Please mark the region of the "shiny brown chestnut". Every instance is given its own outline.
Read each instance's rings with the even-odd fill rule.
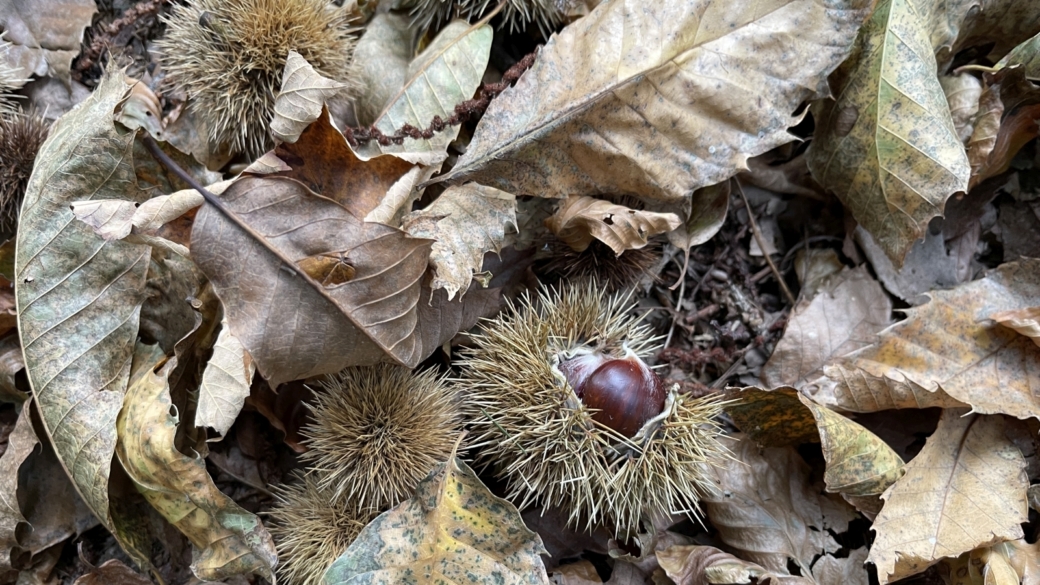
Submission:
[[[621,359],[604,359],[588,374],[588,367],[568,368],[565,361],[560,367],[583,405],[596,410],[592,419],[630,438],[635,436],[645,423],[663,411],[666,395],[662,379],[635,355]],[[586,358],[583,365],[590,365]]]

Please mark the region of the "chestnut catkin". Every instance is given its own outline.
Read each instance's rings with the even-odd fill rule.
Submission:
[[[535,503],[568,511],[570,523],[605,527],[621,538],[639,531],[641,522],[663,512],[684,512],[695,516],[700,495],[712,489],[710,465],[725,455],[715,418],[722,406],[716,394],[696,399],[678,393],[677,385],[664,391],[641,359],[652,351],[654,341],[648,328],[630,315],[627,296],[610,296],[592,284],[544,290],[536,299],[525,297],[518,306],[512,306],[472,337],[473,347],[462,352],[458,384],[467,394],[467,410],[478,462],[492,469],[506,484],[507,495],[522,507]]]

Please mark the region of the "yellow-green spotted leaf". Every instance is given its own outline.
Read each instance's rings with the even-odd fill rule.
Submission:
[[[726,398],[730,403],[724,408],[736,426],[758,444],[769,447],[778,447],[819,442],[815,419],[812,414],[799,400],[799,392],[793,388],[786,386],[767,391],[753,387],[727,389]]]
[[[879,496],[902,475],[903,461],[895,451],[876,435],[857,423],[843,416],[813,402],[805,396],[799,396],[802,402],[812,413],[817,423],[823,454],[827,464],[824,479],[828,491],[850,496]]]
[[[860,33],[852,56],[830,77],[835,100],[823,100],[813,108],[817,126],[807,161],[815,179],[834,192],[895,263],[899,265],[916,240],[922,237],[930,219],[943,213],[944,203],[951,194],[967,189],[970,170],[967,155],[955,129],[950,110],[936,73],[932,34],[929,25],[940,8],[936,0],[881,0]]]
[[[530,584],[548,585],[549,581],[539,555],[546,553],[540,537],[525,526],[516,508],[508,502],[493,495],[462,460],[455,458],[436,468],[418,487],[413,497],[378,517],[364,529],[352,545],[326,572],[324,579],[328,585],[427,583],[519,585]]]
[[[168,377],[176,366],[176,358],[170,358],[157,374],[152,369],[131,384],[116,422],[119,438],[116,449],[119,460],[139,491],[158,512],[182,532],[193,545],[191,569],[198,578],[207,581],[219,581],[235,575],[255,573],[273,581],[273,571],[277,558],[272,539],[258,517],[241,508],[217,488],[208,474],[203,458],[185,456],[173,445],[179,418],[171,413],[172,405]]]

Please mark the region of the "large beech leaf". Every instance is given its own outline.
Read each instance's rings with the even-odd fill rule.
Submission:
[[[1026,521],[1028,510],[1026,492],[1028,485],[1024,459],[1018,448],[1005,435],[1003,417],[969,414],[963,409],[949,409],[944,411],[937,428],[922,450],[906,467],[906,475],[889,488],[882,497],[885,502],[873,525],[876,535],[868,560],[877,565],[881,585],[921,572],[944,557],[954,557],[976,548],[1022,537],[1021,523]]]
[[[138,186],[133,157],[135,133],[117,127],[112,114],[131,91],[120,72],[106,75],[88,99],[56,122],[40,151],[21,212],[16,255],[16,299],[27,372],[46,428],[57,454],[84,501],[107,528],[113,527],[108,498],[109,475],[116,443],[115,421],[129,380],[131,359],[139,323],[150,256],[149,247],[98,238],[88,226],[75,220],[69,203],[86,198],[144,201],[149,195]]]
[[[546,553],[540,537],[525,526],[517,509],[509,502],[493,495],[465,463],[454,457],[433,470],[429,476],[419,484],[413,497],[378,517],[364,529],[351,546],[326,572],[324,582],[330,585],[395,585],[406,582],[429,583],[521,585],[549,583],[540,555]]]
[[[401,228],[412,236],[437,240],[432,247],[430,262],[437,272],[431,285],[433,289],[444,288],[450,301],[458,291],[465,293],[475,273],[481,270],[485,252],[500,252],[507,226],[516,229],[516,198],[511,194],[477,184],[449,187],[429,206],[406,217]]]
[[[837,99],[820,101],[813,110],[817,125],[807,162],[815,178],[834,193],[895,263],[899,266],[915,241],[924,235],[929,219],[942,214],[948,196],[967,189],[970,168],[965,151],[955,129],[950,110],[938,78],[929,22],[940,10],[937,0],[882,0],[861,31],[853,54],[831,78]]]
[[[295,180],[278,177],[244,177],[223,193],[221,200],[258,234],[295,263],[295,269],[310,275],[310,279],[289,270],[277,256],[210,206],[204,206],[196,216],[191,245],[193,258],[213,283],[224,307],[231,331],[253,357],[261,374],[274,386],[284,382],[338,371],[348,365],[370,365],[390,358],[412,368],[424,357],[421,340],[415,335],[421,284],[432,241],[408,237],[404,232],[379,224],[362,222],[338,203],[320,196]]]
[[[424,51],[409,64],[406,78],[397,93],[391,96],[373,125],[385,134],[393,134],[407,124],[420,129],[426,129],[436,116],[445,121],[453,114],[455,105],[472,98],[480,83],[488,63],[493,35],[491,26],[486,24],[471,25],[464,21],[454,21],[443,29]],[[410,162],[428,165],[440,163],[447,155],[447,146],[458,134],[459,126],[451,126],[435,133],[431,139],[406,138],[401,145],[391,144],[384,146],[373,140],[356,149],[360,157],[369,158],[383,154],[392,154]]]
[[[746,435],[731,447],[733,458],[725,461],[716,471],[719,482],[717,491],[702,499],[710,522],[718,529],[721,540],[742,558],[760,565],[771,572],[788,575],[788,560],[794,561],[806,575],[815,557],[820,554],[835,551],[840,547],[827,534],[828,527],[842,533],[851,516],[829,517],[827,511],[835,507],[809,483],[809,468],[793,448],[761,448]]]
[[[786,131],[802,118],[793,114],[804,100],[828,94],[826,76],[847,57],[858,28],[874,3],[870,0],[773,0],[749,6],[723,0],[690,0],[671,2],[608,1],[549,40],[531,69],[515,85],[494,100],[478,126],[469,147],[447,178],[452,181],[473,180],[517,194],[559,198],[571,195],[620,194],[665,201],[680,201],[695,189],[720,182],[746,167],[746,160],[794,138]]]
[[[219,581],[238,574],[258,573],[273,582],[273,571],[277,558],[272,539],[257,517],[243,509],[217,488],[208,474],[203,457],[183,455],[174,444],[179,418],[173,414],[168,378],[176,366],[178,358],[170,358],[157,373],[150,369],[128,389],[124,406],[117,420],[119,438],[117,453],[122,466],[151,505],[188,538],[194,547],[191,568],[196,576],[205,581]]]
[[[854,353],[824,371],[836,384],[835,395],[847,393],[867,397],[881,394],[860,387],[878,384],[914,389],[922,395],[943,393],[981,413],[1005,413],[1019,418],[1040,417],[1040,398],[1034,390],[1040,386],[1040,348],[1028,338],[989,319],[997,312],[1028,308],[1040,304],[1040,260],[1029,259],[1002,265],[984,278],[964,284],[952,290],[932,292],[932,300],[925,305],[907,310],[908,318],[881,333],[877,343]]]

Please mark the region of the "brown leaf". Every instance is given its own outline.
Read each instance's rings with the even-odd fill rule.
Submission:
[[[887,294],[871,276],[865,265],[855,269],[845,269],[838,275],[830,279],[825,287],[813,299],[801,299],[792,312],[785,331],[761,373],[762,380],[769,387],[788,385],[798,388],[817,382],[823,376],[822,367],[831,360],[872,344],[876,339],[877,334],[891,323],[892,303]]]
[[[321,115],[326,102],[347,86],[320,75],[297,51],[290,50],[287,56],[283,72],[281,89],[275,100],[273,117],[270,124],[271,133],[278,139],[290,143],[295,142],[304,130]]]
[[[151,585],[152,580],[128,567],[117,559],[109,559],[97,567],[92,567],[90,571],[80,576],[74,581],[72,585]]]
[[[1024,144],[1036,137],[1040,132],[1036,119],[1040,117],[1040,88],[1027,78],[1029,69],[1015,63],[1007,63],[1005,67],[995,73],[985,75],[985,86],[981,99],[977,125],[969,143],[968,155],[972,168],[971,187],[1006,170],[1014,157]]]
[[[1040,348],[1029,339],[988,319],[994,313],[1040,305],[1040,287],[1036,284],[1040,269],[1040,259],[1004,264],[981,279],[960,286],[953,290],[934,292],[929,303],[907,311],[908,318],[884,331],[876,344],[853,353],[825,372],[836,384],[835,393],[862,397],[885,396],[870,387],[879,383],[902,392],[910,390],[919,396],[942,391],[954,399],[970,405],[979,413],[1005,413],[1019,418],[1040,417],[1040,399],[1033,390],[1040,385]]]
[[[758,444],[767,447],[780,447],[820,442],[813,414],[800,402],[798,390],[788,387],[781,387],[766,391],[753,387],[727,388],[725,412],[732,418],[734,425]]]
[[[993,62],[1004,56],[1014,47],[1040,31],[1040,13],[1032,7],[1017,0],[980,0],[978,10],[970,11],[961,28],[957,39],[948,55],[954,55],[968,48],[980,46],[989,46],[988,53],[979,57],[989,57]]]
[[[756,563],[745,561],[711,546],[674,546],[656,553],[657,558],[666,575],[676,583],[681,585],[694,584],[708,584],[715,585],[734,584],[767,583],[783,585],[808,585],[813,582],[808,579],[770,572]]]
[[[25,400],[28,396],[19,385],[16,380],[16,375],[25,368],[22,349],[17,331],[12,331],[0,338],[0,401],[19,403]]]
[[[1032,339],[1034,343],[1040,345],[1040,306],[1007,311],[1002,311],[992,314],[989,318],[1004,326]]]
[[[802,118],[792,114],[804,100],[828,93],[826,75],[848,55],[856,31],[873,4],[869,1],[847,0],[826,6],[803,0],[782,0],[750,11],[744,4],[709,0],[646,3],[631,0],[605,3],[549,40],[531,69],[516,84],[493,101],[476,130],[467,151],[445,179],[454,182],[472,180],[516,194],[558,198],[605,193],[636,196],[648,200],[679,202],[697,188],[716,184],[746,167],[746,160],[792,139],[787,130]]]
[[[577,252],[583,251],[596,239],[606,244],[618,255],[629,249],[637,249],[646,246],[650,237],[674,230],[683,224],[675,214],[634,210],[625,206],[586,196],[570,196],[545,223],[551,232]]]
[[[723,542],[743,558],[780,575],[789,575],[787,564],[790,558],[807,574],[816,555],[840,548],[826,532],[830,525],[823,503],[827,498],[814,489],[809,482],[809,468],[793,448],[760,448],[748,437],[741,437],[731,448],[733,459],[727,460],[716,471],[719,481],[717,493],[707,495],[703,500],[707,514]]]
[[[71,84],[70,71],[72,60],[80,54],[84,31],[92,24],[92,19],[98,8],[92,0],[7,0],[4,4],[0,24],[7,33],[4,38],[14,44],[7,55],[12,65],[22,69],[27,79],[31,74],[40,77],[53,77],[63,82],[67,86]]]
[[[19,545],[16,529],[19,525],[27,523],[18,504],[19,469],[39,443],[29,417],[30,400],[21,405],[19,417],[12,432],[7,438],[6,449],[0,459],[0,574],[12,569],[12,554]]]
[[[826,555],[818,560],[814,565],[812,571],[813,579],[817,585],[867,585],[871,582],[865,566],[868,554],[868,550],[866,546],[850,551],[847,557],[839,558],[830,555]]]
[[[429,206],[406,216],[401,228],[411,236],[435,240],[431,250],[430,263],[437,273],[431,285],[434,290],[442,288],[447,291],[449,302],[460,290],[464,295],[475,275],[480,271],[485,252],[500,252],[507,226],[516,229],[516,198],[511,194],[470,182],[466,185],[449,187]]]
[[[1022,537],[1021,523],[1027,518],[1025,463],[1019,450],[1005,437],[1003,417],[969,414],[963,409],[948,409],[943,414],[936,432],[928,439],[924,448],[906,467],[906,475],[889,488],[882,497],[885,502],[873,525],[876,535],[868,560],[876,565],[881,585],[921,572],[945,557],[954,557],[976,548]]]
[[[725,182],[700,189],[693,194],[689,212],[678,228],[668,232],[668,241],[688,255],[690,248],[704,243],[711,239],[722,226],[728,213],[731,188],[731,181]]]

